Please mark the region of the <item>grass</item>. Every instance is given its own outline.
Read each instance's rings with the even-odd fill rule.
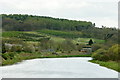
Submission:
[[[58,57],[62,58],[66,57],[64,58],[69,57],[91,57],[91,55],[89,54],[85,55],[68,55],[56,56],[56,58],[60,58]]]
[[[0,37],[2,37],[2,31],[0,29]]]
[[[72,41],[75,43],[88,43],[90,39],[94,40],[93,41],[93,42],[98,43],[104,43],[105,41],[106,40],[95,39],[93,38],[77,38]]]
[[[24,32],[20,31],[4,31],[6,32],[2,32],[2,37],[18,37]]]
[[[16,53],[18,54],[14,53],[17,55],[14,55],[14,58],[5,60],[2,61],[2,66],[14,64],[22,61],[23,60],[25,60],[37,58],[41,56],[40,53],[27,53],[21,52],[23,53]]]
[[[45,58],[62,58],[75,57],[91,57],[91,55],[90,54],[82,55],[54,55],[52,54],[48,56],[49,55],[44,55],[40,53],[27,53],[21,52],[23,53],[16,54],[13,59],[9,59],[5,60],[2,61],[2,66],[15,64],[24,60],[34,59],[37,58],[42,58],[40,59]]]
[[[108,67],[106,68],[112,69],[116,71],[120,72],[120,70],[119,63],[116,61],[107,61],[107,62],[95,60],[90,60],[90,62],[98,64],[101,66]]]
[[[50,41],[51,40],[52,40],[56,42],[60,42],[59,43],[64,41],[66,39],[59,37],[53,37],[55,36],[51,37]]]
[[[10,38],[15,38],[20,39],[24,41],[31,41],[38,42],[42,40],[43,39],[49,38],[49,36],[46,36],[42,34],[35,32],[31,32],[23,31],[25,32],[21,31],[6,31],[2,33],[2,37],[5,38],[9,39]]]
[[[39,30],[38,32],[52,36],[55,36],[65,38],[77,38],[81,36],[83,34],[81,32],[75,31],[64,31],[50,30]]]
[[[5,38],[9,39],[9,38],[13,37],[11,38],[17,38],[22,40],[25,41],[39,42],[40,41],[43,39],[45,39],[51,37],[51,40],[53,40],[57,42],[61,42],[65,40],[65,38],[73,38],[72,42],[73,41],[75,43],[85,43],[83,44],[89,43],[87,42],[91,39],[89,38],[79,38],[82,33],[80,32],[75,31],[71,31],[67,32],[69,31],[64,31],[50,30],[41,30],[36,32],[34,31],[6,31],[2,33],[2,37]],[[105,41],[104,40],[96,39],[92,38],[94,42],[99,43],[104,43]]]

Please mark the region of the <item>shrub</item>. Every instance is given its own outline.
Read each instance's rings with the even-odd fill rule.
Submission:
[[[12,45],[11,52],[21,52],[22,50],[22,46],[14,45],[13,47]]]
[[[26,44],[23,46],[23,51],[26,52],[31,52],[29,53],[35,52],[35,47],[33,45],[29,44],[30,45]]]
[[[2,56],[6,61],[9,57],[9,56],[6,52],[5,54],[2,54]]]
[[[5,53],[6,52],[5,45],[6,44],[2,43],[2,53]]]
[[[107,50],[107,51],[103,49],[99,49],[93,53],[92,58],[93,56],[93,60],[94,59],[105,61],[109,60],[116,61],[120,60],[120,55],[119,57],[120,53],[120,50],[119,52],[120,45],[116,44],[117,45],[114,45]]]
[[[67,39],[68,40],[63,41],[60,46],[61,46],[62,50],[66,51],[75,50],[76,50],[76,45],[74,44],[73,43],[71,40]]]
[[[108,49],[108,53],[111,58],[111,60],[115,60],[114,61],[120,60],[119,54],[120,56],[120,49],[119,51],[120,45],[116,44],[117,45],[114,45],[110,48]]]
[[[11,53],[6,53],[2,54],[2,56],[5,60],[14,58],[15,53],[9,52]]]
[[[93,59],[102,61],[106,61],[110,59],[109,58],[107,54],[107,51],[103,49],[99,49],[92,54]]]

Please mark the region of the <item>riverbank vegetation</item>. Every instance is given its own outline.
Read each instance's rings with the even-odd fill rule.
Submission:
[[[100,28],[96,27],[94,23],[86,21],[80,21],[64,19],[56,18],[41,16],[26,15],[16,14],[9,14],[11,15],[2,14],[3,21],[2,22],[3,26],[2,27],[2,53],[0,58],[2,58],[2,65],[15,64],[13,63],[21,62],[22,60],[38,58],[50,58],[69,57],[90,57],[92,54],[93,59],[97,61],[107,62],[112,61],[116,63],[119,57],[119,52],[117,51],[119,47],[116,47],[119,45],[118,32],[119,30],[115,28],[110,28],[103,26]]]
[[[61,58],[74,57],[91,57],[91,54],[81,55],[65,54],[55,55],[51,53],[43,53],[45,54],[41,53],[29,53],[23,52],[19,53],[11,52],[12,53],[3,54],[3,61],[2,59],[3,63],[2,61],[2,66],[7,65],[15,64],[24,60],[32,59],[39,58]]]
[[[90,60],[90,62],[98,64],[101,66],[108,67],[106,68],[112,69],[116,71],[120,72],[119,62],[120,64],[120,62],[113,61],[109,61],[105,62],[107,61],[94,60]]]
[[[103,48],[99,49],[92,54],[93,60],[89,61],[91,62],[99,64],[102,66],[109,67],[107,68],[113,69],[120,72],[120,66],[119,68],[120,58],[119,54],[120,56],[120,50],[119,52],[120,45],[116,44],[111,47],[107,49],[103,49],[105,48],[101,49]]]
[[[81,48],[85,46],[83,43],[80,45],[76,45],[77,41],[75,43],[74,39],[64,38],[55,36],[51,36],[46,34],[43,34],[39,32],[35,31],[4,31],[2,35],[2,61],[3,59],[2,65],[6,65],[13,64],[19,62],[23,60],[29,59],[40,58],[55,58],[72,57],[89,57],[92,55],[90,54],[85,54],[79,51],[79,49],[83,49]]]

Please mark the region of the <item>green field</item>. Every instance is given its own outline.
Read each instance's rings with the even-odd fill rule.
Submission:
[[[50,30],[42,30],[38,31],[38,32],[46,34],[52,36],[54,36],[66,38],[77,38],[81,36],[83,34],[81,32],[75,31],[64,31]]]
[[[73,40],[76,44],[76,42],[79,43],[88,43],[90,39],[92,39],[94,43],[104,43],[106,41],[102,40],[93,38],[77,38]]]
[[[105,62],[105,61],[94,60],[90,60],[90,62],[98,64],[101,66],[103,66],[117,71],[120,72],[119,62],[115,61],[109,61]]]
[[[42,34],[38,34],[37,32],[29,32],[15,31],[6,31],[8,32],[3,32],[2,35],[3,38],[16,38],[20,39],[24,41],[41,41],[42,39],[49,38],[49,36],[46,36]]]
[[[40,31],[4,31],[2,34],[3,43],[7,43],[9,45],[21,45],[19,46],[14,46],[10,49],[9,49],[10,47],[9,46],[5,46],[7,53],[3,53],[2,55],[3,57],[3,61],[2,65],[14,64],[15,63],[19,62],[23,60],[29,59],[40,58],[51,58],[68,57],[90,57],[91,55],[84,54],[78,51],[80,48],[81,47],[85,47],[82,45],[77,46],[76,43],[78,43],[86,45],[86,43],[88,43],[91,38],[82,38],[79,36],[83,33],[75,31],[66,31],[48,30],[42,30]],[[94,42],[99,43],[104,43],[104,40],[101,40],[92,38]],[[60,55],[51,54],[54,52],[55,52]],[[53,51],[48,51],[51,50]]]
[[[33,31],[11,31],[3,32],[2,35],[3,38],[12,38],[10,37],[15,38],[16,38],[26,41],[39,41],[44,38],[50,38],[52,40],[59,42],[63,41],[67,38],[72,38],[74,39],[70,39],[75,43],[89,43],[87,42],[91,39],[94,39],[92,40],[96,43],[102,43],[106,42],[103,40],[91,38],[80,38],[80,36],[78,36],[82,33],[81,32],[77,32],[73,31],[69,32],[65,31],[67,32],[63,31],[49,30],[43,30],[39,31],[35,31],[37,32]],[[74,37],[71,36],[76,36],[76,38]]]

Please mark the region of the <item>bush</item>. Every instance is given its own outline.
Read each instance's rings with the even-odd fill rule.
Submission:
[[[114,45],[107,50],[103,49],[99,49],[93,53],[92,58],[93,56],[93,59],[104,61],[113,60],[111,61],[116,61],[120,60],[120,55],[119,57],[120,53],[120,49],[119,51],[120,45],[116,44],[117,45]]]
[[[26,52],[31,52],[29,53],[35,52],[35,47],[33,45],[29,44],[30,45],[26,44],[23,46],[23,51]]]
[[[73,43],[71,40],[68,39],[64,41],[60,44],[61,49],[65,51],[76,50],[76,45],[74,44]]]
[[[55,51],[55,50],[59,50],[58,45],[58,43],[53,40],[49,40],[49,41],[44,42],[46,41],[41,41],[39,47],[43,50],[47,50],[51,49]]]
[[[6,44],[2,43],[2,53],[6,53],[5,45]]]
[[[103,49],[99,49],[92,54],[93,59],[102,61],[106,61],[109,60],[109,56],[107,55],[107,51]]]
[[[6,61],[9,57],[9,56],[6,52],[5,54],[2,54],[2,56]]]
[[[119,54],[120,56],[120,49],[119,51],[120,45],[116,44],[117,45],[114,45],[110,48],[108,49],[108,53],[111,58],[111,60],[115,61],[120,60]]]
[[[13,47],[12,45],[11,52],[21,52],[22,50],[22,46],[20,46],[14,45]]]
[[[2,54],[2,56],[5,60],[9,59],[13,59],[15,54],[16,53],[11,53],[13,52],[9,53],[6,53]]]

